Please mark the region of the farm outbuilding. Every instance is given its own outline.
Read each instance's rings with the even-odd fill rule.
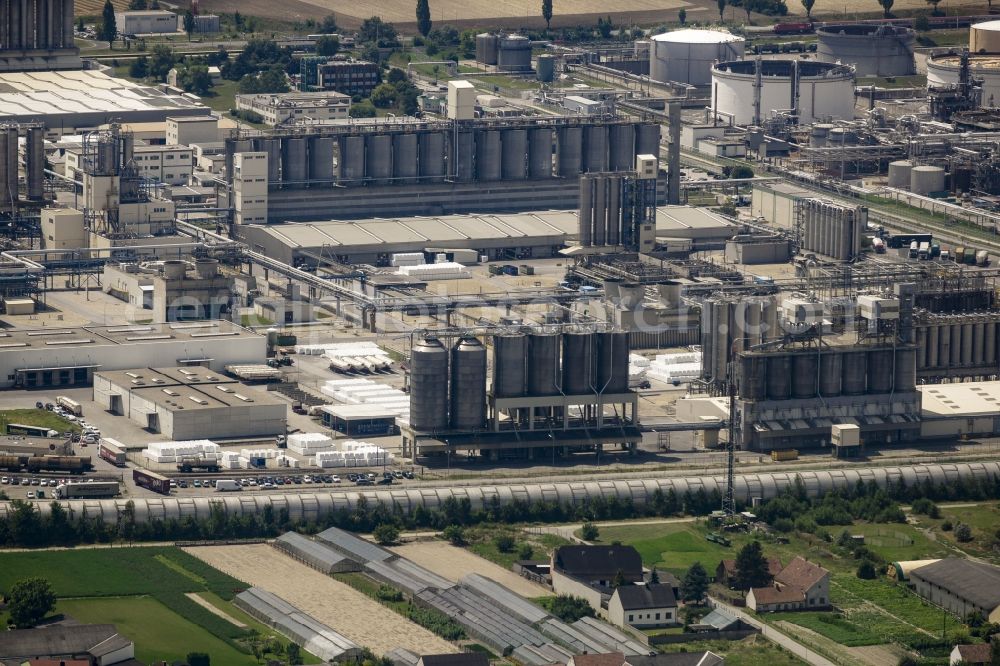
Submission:
[[[899,581],[908,581],[912,571],[918,568],[938,562],[940,559],[927,559],[925,560],[899,561],[891,563],[888,569],[888,575]]]
[[[329,547],[316,542],[295,532],[288,532],[276,538],[273,544],[275,548],[313,568],[327,574],[358,571],[360,568],[357,563]]]
[[[910,576],[915,591],[926,600],[961,617],[973,612],[978,612],[990,622],[1000,622],[1000,567],[993,565],[960,558],[947,558],[912,570]]]

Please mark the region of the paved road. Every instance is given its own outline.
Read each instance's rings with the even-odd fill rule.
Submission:
[[[760,629],[765,638],[786,649],[813,666],[838,666],[834,662],[816,653],[775,628],[761,622],[740,609],[710,597],[710,602],[715,606],[720,608],[748,623]]]

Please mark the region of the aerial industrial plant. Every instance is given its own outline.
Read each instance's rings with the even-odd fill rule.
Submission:
[[[259,652],[255,635],[274,633],[267,657],[292,664],[299,644],[318,663],[377,658],[408,666],[465,666],[435,661],[436,652],[487,655],[497,664],[590,664],[585,657],[610,652],[623,665],[667,664],[670,648],[700,639],[698,666],[722,663],[707,640],[777,639],[760,629],[771,610],[843,614],[814,626],[781,619],[782,647],[808,663],[883,663],[866,655],[812,651],[803,635],[852,629],[851,647],[894,644],[891,659],[942,660],[954,646],[913,620],[922,643],[862,627],[845,591],[844,561],[890,573],[903,591],[960,616],[979,646],[990,642],[980,627],[1000,622],[1000,599],[937,595],[938,564],[894,561],[925,546],[934,563],[963,552],[988,561],[997,553],[974,518],[921,507],[920,501],[1000,499],[995,438],[1000,435],[1000,21],[966,6],[944,14],[837,9],[737,4],[606,12],[581,0],[579,13],[545,3],[540,17],[493,16],[497,9],[451,11],[417,2],[417,21],[338,14],[304,2],[291,19],[251,1],[244,16],[216,1],[0,0],[0,474],[0,547],[71,545],[85,541],[234,542],[162,555],[207,587],[185,590],[190,612],[240,659]],[[94,614],[75,648],[45,658],[90,654],[105,640],[123,660],[201,664],[196,655],[128,645],[127,633]],[[760,541],[777,555],[769,578],[743,586],[733,550]],[[26,635],[0,639],[0,661],[40,659]],[[350,618],[325,601],[336,588],[366,610]],[[702,546],[678,564],[674,530]],[[78,596],[74,590],[57,590],[59,612],[72,618]],[[801,557],[822,550],[835,575]],[[707,558],[705,588],[686,580]],[[595,524],[648,516],[668,523]],[[27,539],[26,516],[49,528]],[[403,628],[380,635],[370,627],[393,621]],[[532,532],[510,524],[560,522]],[[809,511],[833,497],[820,520]],[[950,663],[977,663],[960,650]]]

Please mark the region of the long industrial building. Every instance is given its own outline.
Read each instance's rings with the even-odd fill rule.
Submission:
[[[147,497],[132,498],[136,522],[185,518],[208,519],[217,505],[230,515],[260,515],[268,507],[287,509],[290,520],[317,520],[339,510],[352,511],[363,501],[369,506],[381,504],[409,514],[419,507],[430,510],[438,508],[451,498],[469,501],[473,511],[497,502],[502,506],[516,502],[547,501],[580,504],[598,497],[629,500],[640,506],[649,503],[657,491],[682,497],[688,492],[724,493],[726,476],[667,477],[659,474],[651,478],[617,479],[544,483],[480,485],[409,488],[390,490],[347,490],[330,492],[260,493],[234,495]],[[757,497],[767,501],[800,483],[811,498],[839,489],[852,489],[860,483],[886,488],[901,481],[908,487],[918,487],[926,480],[936,485],[966,480],[988,480],[1000,476],[1000,461],[878,467],[874,466],[806,471],[734,475],[734,496],[739,501],[748,503]],[[61,502],[72,517],[84,514],[116,525],[126,499],[112,500],[82,500]],[[13,510],[9,503],[1,503],[0,518],[7,518]],[[50,511],[49,503],[40,503],[37,508],[42,516]]]

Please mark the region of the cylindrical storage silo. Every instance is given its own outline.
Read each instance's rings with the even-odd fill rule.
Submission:
[[[470,131],[460,131],[453,135],[453,145],[450,156],[453,161],[451,171],[460,182],[468,182],[473,180],[475,176],[476,144],[475,134]]]
[[[475,44],[476,46],[476,61],[483,64],[493,66],[497,65],[498,54],[499,50],[499,38],[497,35],[488,33],[481,33],[476,36]]]
[[[817,354],[812,351],[798,354],[793,357],[792,398],[812,398],[816,396],[817,390],[819,359]]]
[[[596,347],[594,376],[594,390],[599,393],[606,394],[622,393],[628,390],[628,367],[629,359],[628,334],[624,332],[600,332],[595,334],[595,343]]]
[[[411,350],[410,375],[410,424],[416,431],[427,432],[446,430],[449,425],[449,402],[448,395],[449,373],[449,353],[439,339],[432,337],[425,337],[416,342]]]
[[[593,219],[594,215],[593,202],[595,180],[588,178],[581,178],[579,182],[580,192],[579,197],[580,205],[578,213],[578,244],[582,247],[590,247],[594,244],[593,233]]]
[[[650,59],[650,77],[654,80],[664,82],[676,82],[706,87],[711,81],[710,69],[713,63],[719,61],[743,60],[745,38],[720,31],[696,29],[682,29],[651,36]]]
[[[392,139],[393,163],[393,178],[396,183],[403,184],[415,183],[419,175],[418,158],[418,135],[414,133],[395,134]]]
[[[334,139],[330,137],[324,137],[316,136],[309,139],[310,144],[309,153],[309,178],[312,187],[329,187],[334,179]]]
[[[555,57],[548,54],[541,54],[537,59],[537,79],[541,82],[550,82],[554,81],[555,75]]]
[[[608,170],[608,125],[591,125],[584,128],[584,151],[583,170],[587,172],[602,172]]]
[[[472,335],[458,340],[451,349],[450,419],[452,430],[471,431],[481,429],[485,424],[487,355],[485,347]]]
[[[865,352],[848,352],[843,354],[842,366],[843,370],[842,390],[842,394],[850,396],[857,395],[863,395],[866,391],[866,378],[867,360]]]
[[[767,355],[767,399],[772,400],[787,400],[791,394],[792,360],[791,356],[781,354]]]
[[[915,194],[925,195],[935,192],[941,192],[945,190],[945,170],[941,167],[925,165],[912,167],[910,177],[910,191]]]
[[[44,127],[29,127],[27,131],[25,148],[26,164],[27,195],[30,200],[37,201],[42,199],[44,194],[44,171],[45,165],[44,142]]]
[[[950,323],[951,335],[951,340],[950,363],[953,367],[961,364],[963,346],[965,345],[965,341],[962,336],[964,332],[961,323]]]
[[[741,396],[748,400],[764,400],[767,396],[766,382],[767,370],[767,363],[764,357],[754,355],[742,357],[741,367],[742,379]]]
[[[500,132],[493,130],[484,130],[476,132],[476,180],[487,182],[501,180],[501,145]]]
[[[820,355],[819,376],[819,392],[820,396],[825,398],[836,397],[841,394],[843,367],[842,365],[843,355],[837,352],[827,352]]]
[[[393,172],[392,159],[392,137],[388,134],[372,134],[365,137],[365,163],[366,179],[372,180],[376,184],[389,184]]]
[[[5,212],[10,211],[12,207],[12,198],[8,182],[8,173],[9,167],[6,159],[7,151],[8,137],[7,133],[0,127],[0,212]],[[13,197],[16,201],[16,191]]]
[[[531,42],[527,37],[514,34],[499,37],[499,50],[496,64],[499,71],[506,72],[531,72]]]
[[[912,348],[898,348],[895,353],[895,363],[893,391],[897,393],[904,393],[916,391],[916,350]]]
[[[940,327],[936,324],[932,324],[927,327],[927,339],[926,368],[935,368],[939,366],[938,356]]]
[[[557,172],[560,177],[576,177],[582,170],[583,129],[579,127],[560,127],[557,131]]]
[[[660,152],[660,125],[655,123],[641,123],[636,126],[636,154],[648,154],[653,155],[659,158]]]
[[[519,397],[525,395],[527,387],[526,382],[527,338],[524,334],[498,334],[493,337],[494,358],[491,390],[496,397]]]
[[[560,393],[561,380],[560,365],[560,336],[556,334],[535,333],[528,336],[527,385],[529,395],[536,396],[555,395]]]
[[[996,343],[997,327],[996,322],[988,320],[985,324],[985,329],[984,336],[985,340],[984,359],[984,363],[992,367],[996,367],[997,357],[996,353],[997,347]]]
[[[973,323],[972,365],[977,366],[982,366],[985,362],[985,341],[984,337],[985,329],[985,323],[981,321]]]
[[[867,357],[867,393],[886,393],[892,390],[894,360],[892,349],[881,349],[868,352]]]
[[[592,222],[593,234],[593,241],[596,246],[604,246],[607,242],[606,228],[607,200],[607,183],[604,177],[590,179],[584,178],[593,182],[593,218]]]
[[[197,276],[202,279],[210,279],[217,276],[220,262],[216,259],[209,259],[198,259],[195,263],[195,268]]]
[[[938,334],[938,342],[939,342],[936,367],[943,367],[951,364],[951,326],[945,322],[944,324],[937,326]]]
[[[605,219],[606,239],[606,243],[611,246],[618,245],[622,242],[622,179],[618,177],[613,176],[606,179],[607,185],[607,211]]]
[[[446,175],[445,166],[445,136],[443,132],[420,132],[418,140],[419,152],[419,174],[421,179],[434,181],[442,179]]]
[[[594,392],[594,379],[595,333],[587,332],[569,332],[562,335],[562,391],[568,395],[581,395]]]
[[[283,181],[286,187],[298,189],[303,188],[308,177],[308,141],[304,138],[285,138],[282,143],[282,165]]]
[[[257,137],[252,140],[254,151],[267,153],[268,169],[268,183],[278,183],[281,178],[280,167],[281,169],[281,139],[274,137]],[[331,156],[331,175],[333,167]]]
[[[181,260],[165,260],[163,263],[163,277],[167,280],[173,280],[182,279],[185,277],[187,266],[186,262]]]
[[[927,347],[928,329],[924,325],[915,329],[916,337],[916,369],[921,370],[927,367]]]
[[[966,366],[972,365],[974,345],[974,328],[971,322],[967,321],[961,324],[962,338],[960,360],[961,365]]]
[[[912,162],[905,160],[898,160],[890,163],[888,167],[888,186],[899,189],[908,190],[910,186],[911,174],[913,166]]]
[[[546,128],[536,128],[529,131],[528,174],[531,179],[540,179],[552,177],[553,137],[552,129]]]
[[[360,184],[365,175],[365,140],[363,136],[342,136],[339,140],[339,148],[338,179],[348,186]]]
[[[527,175],[528,133],[526,129],[510,129],[501,131],[501,174],[503,180],[524,180]]]
[[[855,66],[858,76],[873,77],[907,76],[915,74],[914,49],[915,33],[909,27],[874,23],[826,25],[817,29],[817,61],[848,64]]]
[[[618,124],[610,126],[609,171],[629,171],[635,169],[635,129],[633,124]]]

